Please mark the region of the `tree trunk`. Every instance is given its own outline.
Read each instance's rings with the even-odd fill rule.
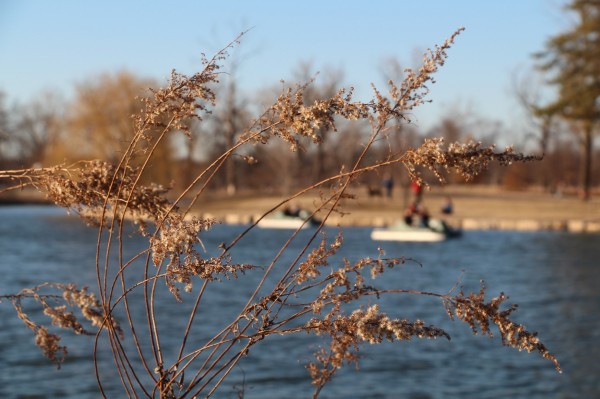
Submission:
[[[581,157],[579,171],[580,196],[583,201],[588,201],[590,198],[592,165],[592,142],[593,124],[590,122],[586,122],[583,128],[583,136],[581,142]]]
[[[236,105],[236,85],[234,81],[231,81],[228,87],[227,110],[224,121],[225,127],[225,132],[226,150],[231,148],[235,145],[237,119],[238,117],[238,109]],[[226,190],[227,194],[231,196],[235,194],[237,190],[236,173],[235,159],[233,156],[229,156],[226,160],[225,168]]]

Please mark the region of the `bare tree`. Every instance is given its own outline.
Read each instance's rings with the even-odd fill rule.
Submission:
[[[9,140],[11,135],[10,131],[11,131],[9,116],[9,112],[6,108],[5,101],[5,94],[0,91],[0,163],[4,164],[6,156],[6,145]]]
[[[223,84],[216,89],[220,94],[220,101],[218,109],[210,117],[211,125],[209,134],[212,136],[213,146],[211,158],[217,158],[229,148],[233,147],[250,119],[247,107],[248,101],[238,89],[236,75],[239,64],[233,61],[227,75],[222,77]],[[240,182],[237,181],[239,157],[230,157],[225,161],[224,178],[224,185],[228,194],[231,195],[235,194]]]
[[[543,107],[542,84],[536,77],[529,74],[520,77],[515,74],[512,81],[512,90],[516,99],[524,112],[531,130],[525,134],[527,138],[534,138],[538,144],[538,151],[542,154],[548,153],[550,143],[556,123],[557,115],[553,113],[540,113],[539,110]]]
[[[78,156],[98,158],[114,162],[122,157],[124,145],[132,139],[134,132],[131,116],[140,112],[143,108],[143,104],[138,97],[149,94],[148,89],[155,85],[153,81],[141,79],[126,71],[122,71],[115,74],[104,74],[77,85],[75,98],[70,107],[68,118],[68,140],[72,145],[72,151]]]
[[[16,103],[9,108],[4,103],[4,96],[0,92],[0,157],[4,166],[11,165],[15,167],[28,167],[43,160],[50,140],[58,134],[61,106],[56,96],[46,92],[28,104],[22,105]]]
[[[138,77],[126,70],[113,74],[104,74],[77,85],[75,98],[71,104],[67,118],[67,133],[62,144],[69,148],[70,157],[80,157],[95,158],[115,163],[123,156],[124,152],[135,133],[133,115],[140,114],[146,106],[144,99],[151,95],[151,88],[157,84],[152,80]],[[150,149],[157,155],[147,169],[144,179],[169,184],[173,173],[173,165],[171,161],[174,157],[169,141],[165,140],[159,146],[153,147],[155,132],[160,129],[155,128],[153,134],[149,135],[146,149],[142,148],[136,151],[144,151]],[[157,125],[164,124],[171,117],[168,109],[161,118],[165,120]],[[135,165],[135,156],[132,161]]]
[[[513,77],[513,92],[517,101],[525,113],[527,125],[525,128],[525,139],[534,139],[537,143],[537,151],[546,158],[546,161],[532,167],[541,180],[540,183],[545,187],[554,190],[562,178],[564,162],[560,168],[556,168],[556,154],[553,153],[552,142],[558,135],[561,129],[559,115],[554,112],[538,112],[544,108],[543,83],[539,76],[535,76],[530,73],[520,77],[515,74]]]
[[[418,127],[411,123],[412,114],[406,113],[396,118],[394,124],[392,124],[386,132],[384,141],[381,149],[382,153],[395,154],[401,153],[412,147],[418,146],[420,133]],[[385,82],[396,81],[400,81],[406,77],[407,69],[397,57],[389,57],[382,61],[380,67],[380,72],[381,76]],[[407,171],[401,168],[390,168],[388,177],[392,182],[399,181],[401,189],[403,201],[403,207],[407,207],[409,202],[411,179]],[[418,68],[419,62],[416,58],[412,60],[413,67]]]
[[[335,95],[343,80],[343,71],[330,69],[326,70],[323,74],[314,72],[311,63],[307,62],[301,62],[294,74],[294,80],[307,83],[303,98],[305,105],[312,105],[316,100],[329,97]],[[318,181],[323,179],[326,174],[326,159],[329,155],[329,152],[335,150],[332,148],[328,148],[328,142],[332,132],[324,127],[320,127],[316,137],[323,145],[316,146],[313,153],[304,152],[304,149],[298,152],[298,164],[299,168],[296,172],[297,180],[302,180],[300,174],[305,170],[306,164],[312,164],[311,177],[312,181]],[[308,157],[303,157],[304,153]]]
[[[16,139],[19,143],[22,158],[30,165],[44,162],[55,143],[59,140],[64,124],[63,120],[64,116],[65,103],[57,94],[50,92],[46,92],[41,95],[28,104],[20,107],[17,126]]]

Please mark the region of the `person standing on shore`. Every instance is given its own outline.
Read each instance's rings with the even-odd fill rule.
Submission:
[[[393,192],[394,182],[391,174],[387,173],[384,176],[382,183],[383,186],[386,191],[386,195],[388,198],[392,198]]]

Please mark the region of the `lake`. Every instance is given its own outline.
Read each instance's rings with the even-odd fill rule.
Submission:
[[[485,280],[488,299],[504,291],[509,297],[508,302],[520,304],[513,319],[538,332],[540,339],[559,360],[564,372],[557,374],[551,362],[534,353],[521,352],[502,346],[498,336],[492,339],[473,335],[468,325],[448,319],[438,299],[410,296],[390,296],[382,299],[382,306],[394,318],[418,318],[445,329],[453,339],[417,340],[361,347],[360,371],[351,366],[341,370],[321,393],[321,398],[587,398],[600,397],[600,235],[544,232],[468,231],[460,238],[439,243],[375,243],[369,237],[369,228],[344,228],[344,246],[340,255],[352,260],[367,256],[376,257],[378,245],[390,256],[404,256],[416,260],[384,274],[383,282],[391,287],[446,293],[459,282],[466,291],[478,291],[481,279]],[[45,281],[70,282],[96,289],[95,270],[96,231],[58,208],[39,206],[0,206],[1,295],[14,293]],[[33,342],[33,335],[16,316],[9,300],[0,302],[0,398],[100,398],[91,358],[93,338],[66,336],[60,341],[69,347],[68,359],[59,371],[47,361]],[[296,336],[274,337],[259,343],[240,364],[214,397],[234,399],[241,388],[245,398],[308,398],[313,392],[305,365],[322,342],[320,338],[303,334]],[[202,328],[217,328],[228,311],[236,312],[257,280],[258,272],[250,272],[238,280],[225,282],[208,297],[212,305],[203,313]],[[233,261],[261,265],[268,263],[289,234],[281,231],[256,229],[238,244]],[[229,242],[244,226],[219,225],[203,236],[203,242],[209,252],[222,242]],[[186,314],[171,297],[160,302],[160,313],[166,315],[176,333],[187,322]],[[104,388],[110,398],[125,397],[116,373],[110,374],[112,357],[101,356],[107,379]],[[141,239],[132,238],[132,247],[124,250],[136,253],[143,245]],[[165,331],[163,343],[168,349],[171,332]],[[332,240],[338,229],[327,228],[328,237]],[[281,263],[289,262],[294,251],[282,258]],[[302,231],[300,239],[308,237],[311,231]],[[195,298],[184,296],[184,306]]]

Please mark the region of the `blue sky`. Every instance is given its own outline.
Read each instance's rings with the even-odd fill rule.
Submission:
[[[26,102],[46,90],[56,90],[68,98],[76,83],[85,81],[101,73],[126,69],[143,77],[166,79],[172,68],[189,75],[200,68],[200,52],[211,55],[245,29],[252,28],[239,47],[240,66],[238,72],[241,86],[248,91],[277,83],[280,79],[291,80],[300,62],[310,62],[316,71],[343,70],[344,84],[355,86],[360,96],[369,99],[371,82],[382,86],[381,66],[385,59],[395,56],[405,66],[414,66],[417,53],[442,42],[460,26],[467,28],[449,52],[449,60],[436,77],[437,83],[431,87],[430,99],[435,102],[425,105],[417,114],[416,124],[426,127],[439,116],[457,107],[470,110],[483,117],[511,126],[519,114],[511,87],[512,76],[527,70],[533,64],[532,53],[542,50],[547,39],[568,27],[568,17],[561,10],[562,0],[478,0],[314,1],[235,1],[231,0],[207,1],[160,1],[0,0],[0,90],[5,93],[7,102]]]

